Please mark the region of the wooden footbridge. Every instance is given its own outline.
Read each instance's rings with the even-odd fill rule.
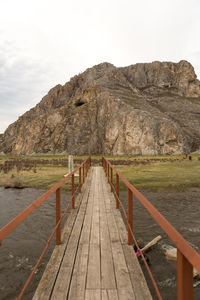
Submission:
[[[42,254],[17,299],[21,299],[43,256],[55,232],[56,234],[56,246],[34,295],[33,300],[67,300],[112,300],[150,300],[152,297],[141,269],[136,255],[132,245],[134,242],[148,269],[156,294],[155,299],[162,299],[154,279],[133,234],[133,221],[132,217],[133,207],[133,193],[154,218],[175,244],[177,248],[177,300],[193,300],[193,266],[200,272],[200,256],[152,205],[142,194],[138,191],[103,157],[102,166],[92,167],[90,157],[59,183],[34,202],[0,231],[0,243],[37,207],[43,203],[52,193],[56,192],[56,226],[52,233]],[[72,183],[72,196],[64,212],[60,214],[60,188],[69,178]],[[127,216],[119,197],[119,180],[123,181],[128,190],[128,212]],[[62,219],[68,210],[71,204],[72,210],[68,217],[61,235],[60,224]],[[128,234],[121,216],[120,206],[128,225]],[[75,175],[79,171],[79,181],[76,189],[75,185]],[[77,198],[75,192],[79,192]]]
[[[92,167],[88,175],[84,189],[80,197],[80,204],[70,216],[67,221],[63,230],[62,243],[60,246],[56,246],[45,272],[33,299],[75,299],[73,300],[86,299],[96,300],[105,299],[136,299],[134,295],[140,293],[140,299],[152,299],[148,289],[143,275],[132,247],[127,245],[127,235],[126,230],[119,212],[114,207],[115,202],[111,193],[103,171],[103,167]]]

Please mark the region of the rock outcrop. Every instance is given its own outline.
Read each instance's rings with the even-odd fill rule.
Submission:
[[[15,123],[11,124],[4,133],[0,148],[0,152],[18,154],[49,153],[90,154],[100,153],[118,155],[125,154],[129,155],[138,154],[166,154],[192,152],[200,149],[200,83],[191,64],[185,61],[180,61],[179,63],[157,62],[138,64],[122,68],[118,68],[108,63],[103,63],[88,69],[83,73],[74,77],[63,86],[59,85],[50,90],[40,103],[20,117]]]

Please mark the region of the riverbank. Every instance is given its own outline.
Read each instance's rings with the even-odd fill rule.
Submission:
[[[183,191],[195,187],[200,187],[200,154],[194,154],[191,161],[183,155],[169,156],[106,156],[124,176],[137,188],[141,190],[146,190],[157,191],[162,190]],[[44,155],[30,156],[4,156],[0,156],[0,186],[5,187],[23,188],[25,187],[41,189],[49,189],[58,182],[63,179],[64,174],[68,173],[68,157],[63,155],[54,155],[48,156]],[[73,158],[75,167],[79,165],[87,156],[77,156]],[[92,156],[92,164],[97,165],[101,163],[101,156]],[[63,189],[70,190],[71,186],[71,180],[64,185]],[[120,183],[120,189],[125,189],[124,183]],[[78,183],[78,177],[75,177],[76,183]]]

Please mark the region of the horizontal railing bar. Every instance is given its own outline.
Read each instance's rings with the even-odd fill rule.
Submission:
[[[190,245],[182,236],[166,219],[162,214],[160,214],[158,210],[147,200],[145,196],[144,196],[131,184],[128,181],[119,171],[115,169],[109,161],[104,157],[104,158],[109,165],[124,183],[133,193],[142,204],[164,231],[174,243],[176,246],[193,266],[194,267],[200,272],[200,256]]]
[[[59,188],[74,174],[87,162],[89,158],[86,159],[86,160],[82,162],[82,164],[69,174],[62,180],[45,193],[37,199],[19,214],[6,225],[0,230],[0,244],[1,244],[3,240],[13,232],[29,215],[38,207]]]

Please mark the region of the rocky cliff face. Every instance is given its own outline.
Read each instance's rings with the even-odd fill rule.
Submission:
[[[5,131],[0,148],[0,152],[17,154],[50,153],[90,154],[98,153],[111,154],[165,154],[191,152],[200,149],[200,83],[197,79],[192,66],[185,60],[178,63],[164,62],[157,62],[142,64],[138,64],[123,68],[117,68],[111,64],[105,63],[96,66],[73,78],[63,86],[59,85],[50,90],[38,105],[23,115]]]
[[[4,142],[3,141],[3,134],[0,134],[0,143]]]

